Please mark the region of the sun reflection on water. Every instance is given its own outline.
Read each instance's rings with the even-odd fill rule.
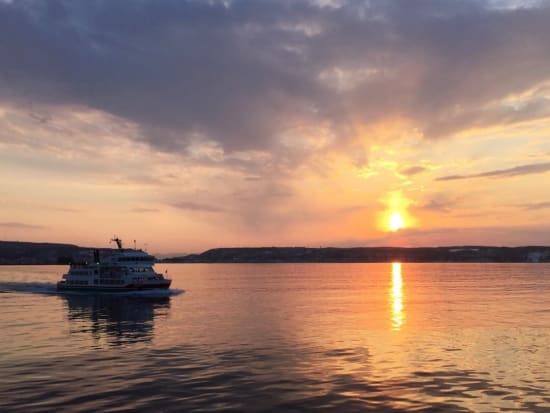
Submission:
[[[392,282],[390,290],[391,318],[392,326],[392,330],[396,331],[400,331],[405,321],[404,299],[403,288],[403,282],[401,270],[401,262],[394,262],[392,265]]]

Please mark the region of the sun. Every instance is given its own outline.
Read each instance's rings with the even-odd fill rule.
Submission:
[[[397,231],[405,227],[405,223],[403,218],[400,212],[398,211],[393,211],[390,216],[389,219],[389,229],[393,232]]]
[[[389,192],[381,200],[387,207],[379,213],[378,224],[378,228],[384,232],[396,232],[408,228],[416,227],[417,222],[413,216],[409,213],[408,208],[415,203],[414,201],[406,196],[399,190],[395,191]]]

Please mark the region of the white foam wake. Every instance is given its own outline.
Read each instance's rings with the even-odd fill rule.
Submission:
[[[44,294],[56,294],[57,292],[56,283],[38,282],[0,282],[0,292],[6,293],[13,292],[33,293]]]

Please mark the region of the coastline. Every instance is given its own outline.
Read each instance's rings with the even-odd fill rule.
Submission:
[[[156,260],[160,263],[335,263],[404,262],[434,263],[453,262],[505,263],[550,262],[550,246],[526,246],[512,247],[490,246],[448,246],[446,247],[358,247],[349,248],[329,247],[316,248],[304,247],[261,247],[219,248],[211,249],[199,254],[192,254]],[[66,265],[73,261],[90,259],[94,247],[82,247],[70,244],[40,243],[5,241],[0,241],[0,265]]]

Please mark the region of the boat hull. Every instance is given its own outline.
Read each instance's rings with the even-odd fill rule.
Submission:
[[[139,291],[158,290],[162,290],[169,289],[171,282],[166,283],[129,285],[117,287],[113,286],[105,286],[89,285],[91,286],[75,285],[73,286],[62,283],[57,283],[57,291],[95,292],[122,292]]]

